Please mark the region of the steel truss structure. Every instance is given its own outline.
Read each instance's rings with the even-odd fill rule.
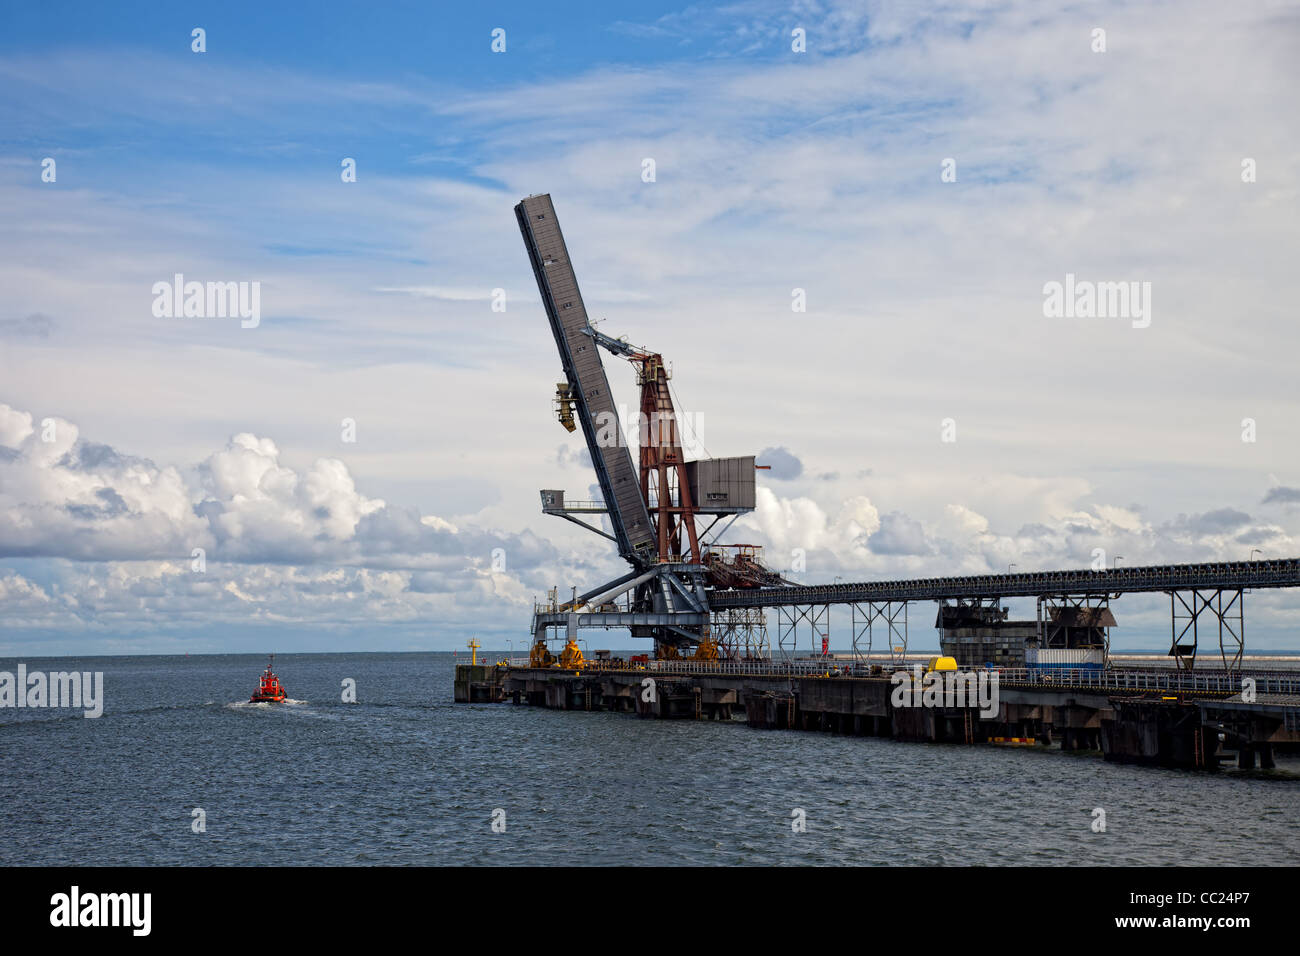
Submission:
[[[829,605],[824,605],[790,606],[780,606],[776,607],[778,618],[778,648],[782,657],[787,658],[794,657],[798,650],[798,636],[804,629],[808,633],[810,651],[815,655],[822,654],[823,640],[828,646],[830,632]]]
[[[877,628],[883,630],[891,665],[901,664],[906,657],[908,636],[908,602],[851,602],[851,622],[852,650],[855,660],[865,663],[873,651],[874,633]]]
[[[771,653],[766,610],[761,608],[729,608],[712,613],[711,636],[718,644],[721,656],[726,660],[741,661],[755,661],[770,660]]]
[[[1244,590],[1239,589],[1194,589],[1188,592],[1171,591],[1171,643],[1170,654],[1182,670],[1193,670],[1198,652],[1200,623],[1202,617],[1210,618],[1210,627],[1217,627],[1219,650],[1224,670],[1232,674],[1240,671],[1245,642],[1244,625]],[[1190,631],[1190,643],[1186,640]]]

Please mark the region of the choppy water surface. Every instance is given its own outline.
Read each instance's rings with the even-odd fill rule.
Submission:
[[[854,864],[1235,864],[1300,862],[1300,779],[1228,774],[1216,776],[1107,764],[1099,758],[1048,751],[918,744],[810,733],[751,730],[740,722],[652,722],[625,715],[568,713],[508,705],[453,705],[451,654],[277,655],[276,669],[296,703],[248,705],[265,660],[248,655],[24,660],[30,670],[104,671],[107,698],[101,719],[84,719],[78,711],[0,710],[0,864]],[[341,702],[341,681],[356,680],[359,704]],[[806,811],[807,832],[795,834],[789,825],[794,808]],[[206,833],[191,832],[192,809],[206,811]],[[1106,810],[1106,833],[1092,832],[1093,808]],[[505,810],[506,833],[491,832],[492,813]]]

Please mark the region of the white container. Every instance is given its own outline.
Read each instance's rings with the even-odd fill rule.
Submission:
[[[1104,665],[1104,648],[1050,649],[1028,647],[1026,651],[1026,667],[1032,670],[1101,669]]]

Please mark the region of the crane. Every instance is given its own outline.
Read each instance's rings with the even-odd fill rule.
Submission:
[[[563,490],[542,490],[543,511],[570,520],[613,541],[632,569],[626,574],[561,604],[557,599],[534,613],[534,659],[551,659],[545,645],[547,629],[565,627],[568,642],[560,660],[580,660],[575,631],[578,626],[628,627],[634,637],[653,637],[657,656],[675,657],[692,647],[696,656],[716,657],[716,647],[710,639],[707,589],[719,556],[704,549],[704,538],[720,520],[754,510],[754,456],[687,461],[669,384],[670,374],[662,355],[600,332],[591,325],[550,194],[527,196],[514,209],[561,361],[565,380],[557,384],[553,405],[560,423],[571,433],[581,426],[604,501],[566,501]],[[638,464],[634,466],[600,355],[602,349],[635,366],[640,393],[641,435]],[[752,548],[728,580],[731,586],[757,586]],[[581,519],[583,515],[607,515],[612,534]],[[701,534],[696,524],[701,515],[714,518]],[[628,594],[625,609],[613,602]]]

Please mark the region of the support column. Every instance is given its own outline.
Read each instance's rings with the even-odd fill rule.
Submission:
[[[1260,768],[1268,770],[1275,769],[1276,766],[1274,758],[1272,743],[1262,743],[1257,746]]]

